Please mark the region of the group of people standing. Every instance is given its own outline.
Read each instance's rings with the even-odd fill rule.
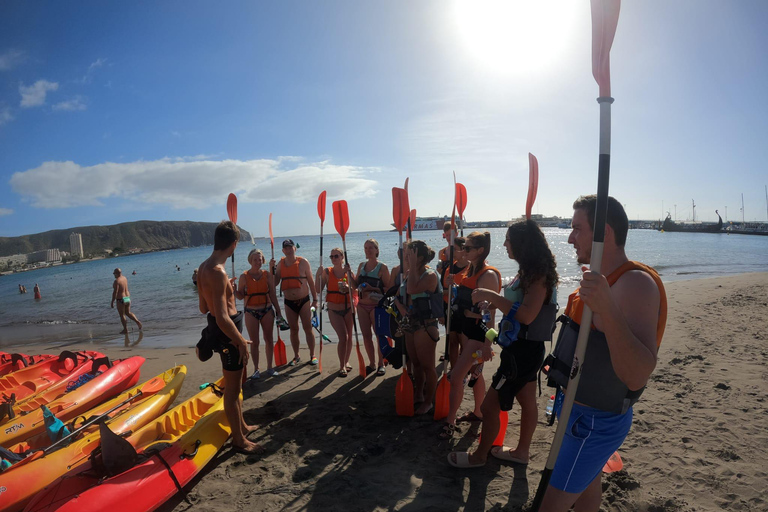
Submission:
[[[252,428],[243,421],[239,396],[250,343],[256,379],[259,375],[259,338],[264,336],[268,375],[278,374],[272,366],[274,323],[283,319],[276,291],[281,286],[294,357],[289,364],[298,365],[300,326],[311,354],[309,364],[317,364],[312,318],[324,288],[330,321],[338,337],[339,377],[347,377],[357,315],[369,363],[366,373],[385,374],[385,359],[375,339],[375,308],[385,296],[394,296],[414,384],[415,414],[426,414],[432,409],[437,385],[436,356],[440,339],[438,324],[446,325],[451,396],[449,412],[437,436],[447,440],[457,435],[457,421],[482,421],[482,439],[474,452],[451,452],[447,461],[458,468],[482,467],[490,455],[512,463],[527,464],[538,415],[535,380],[545,358],[545,341],[551,340],[556,326],[558,274],[554,257],[539,226],[529,219],[510,225],[503,243],[508,257],[517,261],[520,270],[511,282],[503,287],[500,272],[486,261],[491,248],[491,233],[478,231],[458,238],[448,225],[444,235],[450,245],[441,251],[437,268],[430,268],[436,252],[421,240],[412,240],[403,245],[399,266],[391,270],[379,260],[379,244],[371,238],[364,243],[366,260],[353,272],[340,248],[330,250],[331,267],[320,266],[313,276],[308,260],[297,256],[295,244],[289,238],[282,243],[283,259],[266,263],[263,253],[255,249],[247,256],[251,267],[238,278],[228,279],[224,265],[238,244],[239,229],[226,220],[217,227],[213,255],[200,266],[198,280],[201,313],[208,313],[208,325],[198,346],[198,356],[204,360],[219,352],[225,373],[225,402],[236,449],[251,454],[262,448],[246,439]],[[629,221],[620,203],[610,197],[602,262],[604,275],[584,269],[580,288],[570,295],[551,368],[564,371],[565,379],[552,370],[548,378],[563,391],[568,382],[581,308],[586,304],[593,312],[593,321],[583,380],[567,432],[540,510],[598,510],[601,496],[600,475],[603,465],[625,439],[632,421],[632,404],[638,399],[654,367],[666,319],[666,301],[662,284],[654,270],[629,260],[624,251]],[[570,243],[574,246],[579,264],[589,265],[596,198],[588,195],[575,201]],[[516,400],[522,408],[517,446],[492,446],[500,429],[499,412],[511,409]],[[494,360],[493,342],[501,346],[499,366],[488,389],[476,365]],[[474,405],[471,412],[458,416],[468,378],[472,377]],[[236,310],[235,297],[245,301],[245,322],[250,341],[241,335],[243,313]],[[499,323],[496,337],[487,333]]]

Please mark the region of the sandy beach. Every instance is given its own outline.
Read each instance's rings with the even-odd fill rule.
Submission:
[[[522,510],[534,495],[555,429],[544,424],[544,406],[550,392],[545,388],[540,400],[540,422],[535,434],[529,467],[503,464],[492,458],[484,468],[458,471],[445,462],[448,451],[469,449],[476,440],[479,424],[460,424],[460,435],[449,441],[437,440],[440,424],[430,416],[402,418],[395,415],[394,388],[400,373],[390,369],[384,377],[357,378],[356,368],[347,379],[337,378],[336,344],[324,345],[322,374],[310,365],[282,369],[280,376],[249,382],[244,389],[246,419],[261,428],[252,438],[267,449],[262,456],[243,456],[225,447],[187,491],[167,504],[162,511],[303,510],[311,511]],[[621,450],[625,469],[604,479],[603,510],[655,512],[725,510],[767,510],[765,461],[768,457],[768,380],[766,339],[768,330],[768,273],[667,283],[669,318],[656,369],[640,402],[635,407],[634,426]],[[180,362],[189,368],[181,399],[193,395],[199,384],[219,378],[220,366],[217,357],[205,363],[197,361],[193,347],[200,335],[197,327],[175,335],[189,340],[187,345],[156,349],[148,328],[141,343],[132,347],[119,343],[67,343],[72,348],[98,348],[114,359],[138,354],[147,358],[141,372],[144,379]],[[515,444],[520,413],[516,406],[511,412],[506,444]],[[52,352],[51,344],[24,345],[26,353]],[[496,360],[485,367],[487,378],[496,370]],[[464,411],[470,407],[470,393],[465,392]],[[302,346],[302,360],[310,359]]]

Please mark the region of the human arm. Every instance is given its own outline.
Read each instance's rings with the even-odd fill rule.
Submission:
[[[281,280],[281,271],[282,265],[277,265],[274,259],[270,259],[270,272],[274,278],[274,287],[277,287]]]
[[[320,294],[325,284],[327,279],[324,267],[321,264],[316,271],[315,280],[315,289],[318,294]]]
[[[268,285],[269,295],[270,301],[273,306],[275,310],[276,317],[282,317],[281,310],[277,297],[276,290],[273,277],[270,272],[267,272],[266,275]]]
[[[239,279],[238,286],[233,289],[235,297],[239,300],[243,300],[245,298],[246,278],[245,274],[242,274]]]
[[[300,276],[303,272],[303,274],[306,278],[309,290],[312,297],[312,302],[311,306],[316,308],[317,304],[317,291],[315,286],[315,282],[312,275],[311,268],[309,262],[304,258],[300,258]]]
[[[114,302],[115,304],[118,288],[117,281],[116,279],[113,283],[113,292],[110,307],[114,309]]]
[[[520,305],[514,317],[521,324],[530,324],[537,317],[546,298],[547,292],[545,285],[545,278],[533,282],[530,288],[524,296],[523,301]],[[487,289],[479,288],[472,291],[472,299],[475,304],[485,301],[489,302],[495,308],[499,310],[505,315],[509,312],[514,303],[506,298],[498,292]]]
[[[652,278],[643,271],[631,271],[624,274],[613,286],[609,286],[605,277],[598,273],[586,270],[580,284],[579,296],[593,312],[593,322],[596,328],[605,334],[614,371],[621,381],[631,390],[638,390],[645,385],[656,364],[657,358],[657,348],[656,331],[659,315],[660,295],[658,288]]]

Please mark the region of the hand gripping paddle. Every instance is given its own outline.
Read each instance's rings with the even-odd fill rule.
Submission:
[[[344,199],[332,203],[335,227],[342,239],[345,262],[345,266],[348,265],[348,261],[345,238],[346,233],[349,227],[349,216],[347,203]],[[353,292],[350,286],[349,291],[350,304],[352,308],[353,326],[355,335],[356,347],[359,369],[359,375],[364,378],[366,377],[366,369],[364,360],[359,345],[359,336],[356,321]]]

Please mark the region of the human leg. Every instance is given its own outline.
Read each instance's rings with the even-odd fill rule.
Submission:
[[[416,403],[424,401],[424,385],[425,379],[417,355],[417,351],[415,343],[415,337],[413,333],[407,332],[404,335],[405,339],[406,349],[409,357],[409,361],[411,364],[414,382],[414,402]]]
[[[375,355],[372,330],[374,324],[372,320],[371,315],[360,303],[357,307],[357,312],[360,329],[363,338],[365,351],[369,361],[369,366],[374,367],[375,359]]]
[[[341,316],[329,310],[329,316],[331,324],[338,338],[337,353],[339,359],[340,369],[344,373],[346,373],[346,364],[348,359],[347,352],[347,345],[349,344],[347,326],[347,316],[351,321],[351,312],[347,312],[347,315]]]
[[[476,464],[483,463],[487,460],[488,455],[499,432],[500,426],[499,413],[500,415],[500,407],[498,393],[495,389],[491,388],[486,394],[481,407],[482,417],[482,428],[480,441],[478,447],[469,457],[470,463]]]
[[[223,370],[225,388],[223,397],[225,414],[231,427],[234,446],[243,451],[251,453],[256,453],[262,449],[258,444],[250,442],[246,437],[249,428],[245,423],[242,415],[241,386],[243,369],[238,370]]]
[[[414,333],[414,343],[416,350],[416,356],[424,381],[424,402],[415,412],[415,414],[425,414],[432,408],[437,382],[437,375],[435,367],[435,362],[436,344],[426,329],[420,329]]]
[[[463,399],[464,389],[464,378],[472,367],[474,360],[471,355],[476,351],[482,349],[482,344],[474,340],[469,340],[461,334],[463,344],[465,348],[459,355],[456,364],[451,373],[450,400],[449,412],[445,422],[451,424],[455,424],[456,420],[456,415]]]
[[[244,315],[246,329],[251,342],[250,350],[252,359],[254,364],[254,378],[259,370],[259,319],[258,321],[252,313],[248,313]],[[246,372],[247,374],[247,367]]]
[[[273,358],[274,340],[273,336],[274,326],[274,310],[270,308],[270,311],[261,318],[260,323],[265,343],[265,352],[267,363],[267,369],[268,373],[272,369],[273,363]]]
[[[139,328],[140,331],[143,327],[142,324],[138,319],[135,314],[133,314],[130,310],[130,303],[128,303],[124,305],[124,310],[125,316],[129,318],[135,322]]]
[[[285,307],[285,317],[288,322],[290,328],[289,335],[290,340],[294,355],[294,361],[299,361],[299,348],[300,344],[299,337],[299,315],[292,307]],[[288,299],[284,303],[288,306]]]
[[[310,355],[310,361],[315,358],[315,341],[313,328],[311,324],[311,306],[308,300],[302,307],[300,311],[300,317],[305,336],[306,342],[308,346]]]
[[[516,398],[521,407],[520,432],[517,447],[509,452],[510,456],[522,461],[529,461],[531,441],[537,425],[538,417],[537,419],[538,411],[536,397],[536,381],[526,384],[517,395]]]

